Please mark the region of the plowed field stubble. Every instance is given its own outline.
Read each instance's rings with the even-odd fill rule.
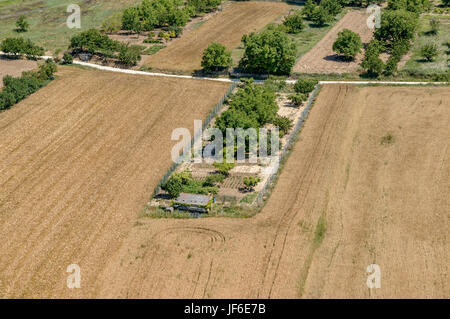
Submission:
[[[450,165],[448,143],[450,139],[450,95],[448,88],[414,87],[364,87],[333,85],[322,89],[293,150],[264,209],[257,215],[249,219],[212,218],[188,220],[140,218],[140,224],[133,228],[116,256],[112,258],[99,279],[97,292],[99,297],[171,297],[220,298],[345,297],[366,298],[389,297],[449,298],[449,197]],[[368,289],[366,267],[374,263],[381,267],[381,289]]]
[[[94,296],[98,275],[132,227],[159,180],[171,164],[170,155],[172,129],[179,127],[192,128],[194,119],[204,119],[228,88],[227,84],[197,80],[174,79],[128,75],[61,67],[58,78],[11,109],[0,113],[0,256],[0,297],[81,297]],[[70,290],[66,285],[66,268],[71,264],[78,264],[81,268],[82,288]]]

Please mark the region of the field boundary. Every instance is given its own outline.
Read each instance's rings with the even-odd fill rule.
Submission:
[[[317,84],[312,92],[310,97],[305,108],[302,112],[293,130],[290,134],[286,143],[280,153],[279,158],[278,156],[279,165],[291,149],[291,147],[295,144],[297,135],[303,127],[303,126],[311,108],[321,88],[321,83]],[[270,175],[270,177],[266,180],[265,184],[259,193],[256,199],[256,204],[262,204],[264,197],[267,193],[269,188],[273,183],[275,179],[281,170],[281,167],[279,166],[277,170]]]
[[[204,121],[202,125],[202,130],[194,133],[194,135],[190,142],[191,147],[195,143],[202,133],[203,130],[209,125],[211,121],[218,113],[223,107],[225,101],[231,92],[236,88],[237,84],[236,82],[233,82],[219,101],[210,112]],[[184,161],[177,161],[171,165],[171,166],[168,170],[160,180],[155,188],[153,193],[151,197],[152,198],[161,191],[161,187],[168,179],[171,175]],[[179,159],[184,156],[181,155],[177,158]]]

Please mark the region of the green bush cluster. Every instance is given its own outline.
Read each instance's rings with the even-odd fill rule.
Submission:
[[[56,71],[56,64],[48,59],[47,61],[39,66],[39,70],[23,72],[21,77],[17,78],[8,75],[3,78],[4,87],[0,93],[0,111],[9,108],[31,94],[35,92],[49,81],[53,79],[53,75]]]
[[[304,8],[302,12],[303,16],[308,20],[320,26],[323,26],[333,21],[334,17],[341,12],[343,7],[342,3],[338,0],[324,0],[320,1],[320,4],[316,4],[313,0],[307,0],[305,4]]]
[[[111,58],[118,58],[121,63],[128,65],[136,65],[141,58],[141,49],[137,46],[130,46],[115,40],[110,39],[107,35],[103,34],[96,29],[91,29],[72,37],[70,42],[69,49],[81,52],[89,52],[89,53]]]
[[[249,177],[244,177],[243,182],[246,188],[249,190],[253,189],[261,180],[259,177],[253,176],[247,176]]]
[[[223,181],[224,177],[210,177],[205,180],[193,179],[191,171],[184,171],[182,172],[174,173],[167,182],[162,185],[162,189],[168,192],[169,195],[173,198],[178,197],[180,193],[185,192],[185,193],[202,194],[218,194],[218,187],[214,185]],[[209,176],[219,175],[221,174],[215,174]]]
[[[122,29],[132,31],[138,33],[142,31],[151,31],[158,27],[175,26],[182,27],[188,22],[190,18],[196,15],[216,9],[220,4],[222,0],[188,0],[186,3],[182,0],[144,0],[141,4],[137,6],[128,8],[123,12],[122,19]]]
[[[19,38],[7,38],[2,41],[0,45],[0,50],[4,52],[4,53],[8,53],[13,54],[18,56],[22,55],[26,55],[31,58],[36,58],[43,55],[45,51],[44,48],[34,44],[31,40],[18,37]]]
[[[296,93],[307,94],[313,91],[318,81],[314,79],[305,79],[302,78],[298,79],[294,86],[294,90]]]

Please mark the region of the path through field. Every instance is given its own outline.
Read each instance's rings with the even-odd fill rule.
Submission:
[[[58,78],[11,109],[0,113],[0,239],[0,297],[69,297],[94,296],[97,277],[136,221],[138,214],[150,197],[157,183],[171,165],[170,150],[174,143],[171,139],[171,131],[179,126],[192,129],[194,119],[204,119],[228,88],[229,84],[197,80],[145,77],[67,67],[59,67]],[[66,285],[66,268],[71,264],[79,264],[82,272],[82,289],[69,290]]]
[[[207,218],[186,220],[141,218],[129,234],[118,253],[109,262],[97,283],[97,297],[157,298],[162,297],[226,298],[339,297],[367,298],[390,297],[449,298],[449,243],[448,237],[450,204],[448,193],[450,187],[449,116],[450,95],[447,88],[365,87],[334,85],[323,88],[296,145],[285,166],[269,200],[262,212],[250,219]],[[369,290],[366,285],[366,267],[373,263],[380,265],[382,273],[382,289]]]

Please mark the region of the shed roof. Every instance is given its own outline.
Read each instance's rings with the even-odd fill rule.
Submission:
[[[204,206],[208,205],[208,204],[212,197],[211,195],[192,194],[188,193],[181,193],[175,200],[176,204],[177,203],[189,205],[195,205]]]

